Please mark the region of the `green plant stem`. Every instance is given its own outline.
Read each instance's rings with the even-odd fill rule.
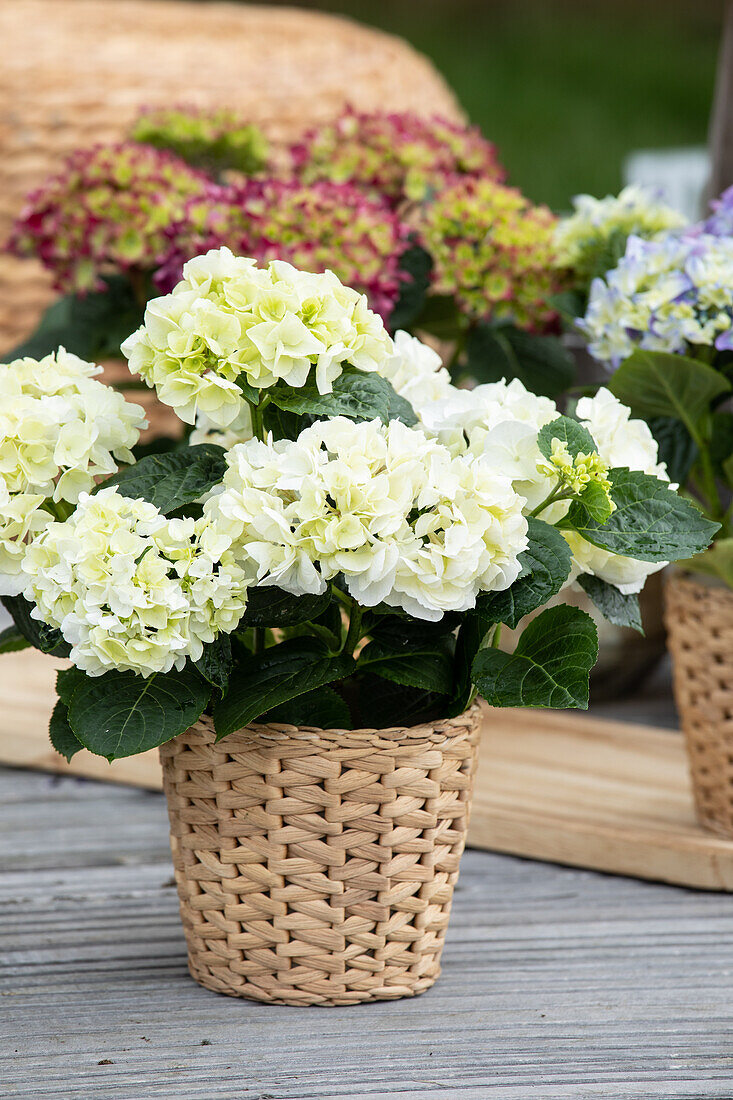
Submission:
[[[552,504],[560,500],[567,499],[572,499],[573,494],[564,491],[563,485],[559,483],[551,492],[529,515],[533,517],[536,517]]]
[[[709,448],[699,437],[696,441],[699,451],[699,461],[702,485],[702,490],[708,504],[709,511],[712,519],[720,522],[724,516],[724,511],[715,479],[714,469]]]
[[[265,641],[266,627],[255,627],[253,633],[253,653],[256,655],[261,654],[265,648]]]
[[[497,622],[494,632],[491,643],[491,648],[498,648],[500,643],[502,630],[502,624]]]
[[[265,396],[261,399],[259,404],[255,405],[249,402],[251,421],[252,421],[253,437],[261,441],[264,441],[266,434],[264,427],[264,419],[263,414],[265,409],[270,402],[270,398]]]
[[[343,653],[349,656],[352,656],[361,637],[363,610],[352,598],[350,608],[349,625],[343,648]]]

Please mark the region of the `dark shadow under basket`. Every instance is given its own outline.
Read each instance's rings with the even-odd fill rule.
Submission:
[[[278,1004],[339,1005],[416,995],[431,987],[440,972],[440,958],[467,828],[481,717],[476,705],[460,717],[413,727],[382,730],[330,731],[273,724],[248,727],[215,744],[212,723],[205,718],[160,750],[171,828],[172,851],[192,977],[209,990]]]

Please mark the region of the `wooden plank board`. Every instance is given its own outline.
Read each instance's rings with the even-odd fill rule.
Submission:
[[[733,843],[700,829],[695,820],[683,744],[679,735],[641,726],[562,712],[486,711],[469,838],[471,846],[533,858],[706,889],[733,891]],[[53,701],[53,680],[60,662],[27,651],[0,658],[0,763],[161,789],[157,751],[109,764],[102,759],[82,752],[69,765],[51,750],[46,732]]]

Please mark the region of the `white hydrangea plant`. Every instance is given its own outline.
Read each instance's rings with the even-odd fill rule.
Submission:
[[[492,705],[584,707],[598,642],[592,620],[576,607],[544,606],[577,576],[607,615],[633,623],[636,594],[650,570],[706,547],[716,528],[670,486],[649,431],[605,390],[578,404],[576,417],[560,415],[554,401],[533,395],[517,380],[457,390],[434,351],[402,332],[393,339],[362,298],[329,274],[311,276],[279,262],[262,268],[223,249],[191,261],[174,293],[149,304],[143,327],[124,344],[130,363],[195,432],[188,442],[135,459],[132,452],[143,414],[93,379],[94,368],[64,355],[0,367],[5,392],[0,449],[0,499],[5,502],[0,567],[14,626],[0,638],[0,650],[29,644],[72,660],[58,678],[59,700],[51,722],[51,741],[68,757],[83,747],[112,759],[159,745],[211,712],[219,738],[258,719],[336,728],[393,725],[458,714],[481,692]],[[537,611],[511,654],[498,648],[500,630]],[[36,422],[42,445],[30,447]]]

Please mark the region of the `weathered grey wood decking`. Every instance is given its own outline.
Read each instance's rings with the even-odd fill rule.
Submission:
[[[733,902],[729,895],[700,893],[475,852],[466,852],[441,977],[434,990],[415,1000],[343,1009],[294,1009],[260,1006],[207,993],[189,979],[167,844],[165,806],[160,795],[78,780],[7,770],[0,772],[0,955],[3,971],[0,1004],[0,1097],[46,1100],[179,1100],[357,1100],[396,1097],[400,1100],[638,1100],[733,1098]]]

